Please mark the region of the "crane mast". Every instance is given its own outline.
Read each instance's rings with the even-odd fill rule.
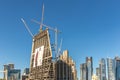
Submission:
[[[44,5],[43,3],[42,14],[42,15],[40,27],[40,32],[42,32],[42,27],[44,16]]]
[[[60,33],[60,32],[56,27],[55,29],[51,27],[44,24],[43,25],[44,13],[44,5],[43,3],[42,14],[41,22],[39,22],[35,20],[32,19],[32,21],[40,25],[40,32],[42,32],[42,27],[45,27],[49,29],[54,31],[55,33],[55,46],[54,44],[55,50],[55,58],[57,59],[59,53],[58,52],[58,33]]]

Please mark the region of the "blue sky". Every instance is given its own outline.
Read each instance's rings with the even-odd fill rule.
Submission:
[[[109,57],[113,58],[117,55],[120,56],[120,4],[119,6],[120,2],[119,0],[44,0],[45,10],[44,19],[44,23],[51,26],[56,27],[63,32],[59,36],[64,39],[63,40],[62,50],[68,49],[69,51],[70,56],[73,58],[76,63],[76,65],[78,73],[78,78],[80,75],[80,71],[79,67],[80,64],[85,62],[85,57],[88,56],[92,56],[94,61],[94,68],[96,68],[100,59],[103,58]],[[20,19],[20,18],[24,18],[29,26],[29,27],[33,33],[34,34],[38,33],[39,27],[39,25],[32,22],[31,23],[31,19],[35,19],[39,21],[41,20],[41,16],[42,6],[43,1],[41,0],[0,0],[0,70],[2,70],[2,65],[5,64],[10,63],[14,63],[16,68],[19,68],[23,70],[24,68],[29,67],[31,50],[32,40],[32,38],[27,31],[24,26]]]

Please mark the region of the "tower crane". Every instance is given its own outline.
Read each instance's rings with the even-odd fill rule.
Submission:
[[[21,20],[25,26],[27,30],[33,39],[32,41],[32,53],[33,53],[33,47],[34,47],[34,36],[30,30],[24,19],[22,17]],[[32,57],[32,54],[31,54],[31,57]],[[30,63],[30,66],[31,66],[31,63]],[[31,62],[31,61],[30,62]]]
[[[44,17],[43,18],[44,14],[44,5],[43,3],[42,14],[41,22],[35,21],[37,20],[32,19],[32,21],[38,24],[40,24],[40,32],[41,32],[43,27],[45,27],[55,32],[55,46],[54,44],[55,50],[55,57],[57,58],[59,53],[58,48],[58,43],[57,45],[58,41],[57,43],[58,39],[58,33],[62,33],[56,28],[55,29],[51,27],[44,24],[43,25],[43,21]],[[27,30],[32,37],[33,39],[33,43],[34,41],[34,36],[30,30],[28,26],[23,18],[21,18],[21,20],[24,24]]]
[[[55,29],[51,27],[37,21],[36,20],[32,19],[32,21],[43,26],[44,27],[45,27],[55,32],[55,51],[56,55],[55,53],[56,57],[55,55],[56,59],[58,56],[58,47],[56,46],[58,46],[57,42],[58,44],[57,40],[58,42],[58,33],[62,33],[56,28]]]
[[[59,53],[58,52],[58,46],[57,48],[58,44],[57,45],[58,41],[57,43],[58,39],[58,33],[62,33],[56,28],[55,29],[51,27],[44,24],[43,25],[44,12],[44,5],[43,3],[42,14],[41,22],[35,21],[37,20],[32,19],[32,21],[40,25],[40,33],[42,31],[42,27],[45,27],[55,32],[55,46],[54,44],[55,48],[55,57],[57,58]]]
[[[21,20],[24,24],[29,33],[32,37],[33,38],[34,37],[28,26],[23,18],[21,18]]]
[[[42,14],[42,15],[40,27],[40,33],[42,31],[42,27],[44,15],[44,5],[43,3]]]

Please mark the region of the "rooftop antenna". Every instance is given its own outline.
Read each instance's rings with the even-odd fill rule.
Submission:
[[[40,32],[42,32],[43,21],[44,17],[44,4],[43,2],[42,13],[41,21],[40,28]]]

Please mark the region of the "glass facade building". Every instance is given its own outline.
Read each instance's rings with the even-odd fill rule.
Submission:
[[[108,80],[115,80],[115,60],[110,58],[107,58],[107,64],[108,76]]]
[[[120,80],[120,58],[119,57],[115,57],[116,68],[115,72],[116,70],[116,80]]]
[[[14,69],[14,64],[7,64],[9,65],[4,65],[4,71],[5,71],[4,75],[4,79],[7,80],[20,80],[21,78],[21,70],[19,69]]]
[[[106,63],[104,58],[103,57],[100,61],[99,67],[100,69],[100,77],[99,75],[100,79],[101,80],[106,80]]]
[[[100,70],[99,68],[96,68],[96,75],[98,78],[98,80],[99,80]]]
[[[92,80],[93,70],[93,64],[92,57],[86,57],[86,61],[87,69],[87,80]]]
[[[80,74],[80,80],[86,80],[87,74],[86,75],[87,70],[86,63],[84,63],[80,65],[80,71],[81,69]]]
[[[93,70],[93,64],[92,57],[86,57],[86,63],[81,64],[80,67],[80,80],[92,80]]]
[[[8,70],[8,80],[20,80],[21,74],[21,70],[17,69],[12,69],[14,70]]]

